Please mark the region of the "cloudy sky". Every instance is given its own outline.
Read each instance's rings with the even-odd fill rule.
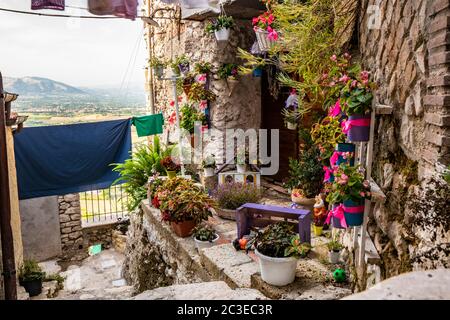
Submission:
[[[54,18],[4,12],[0,11],[0,70],[4,76],[14,77],[35,76],[44,77],[76,86],[120,86],[123,82],[133,84],[144,84],[144,69],[146,53],[143,35],[143,23],[139,18],[135,21],[123,19],[102,20],[98,19]],[[0,0],[0,8],[5,8],[26,11],[30,11],[30,0]],[[66,8],[65,12],[50,10],[39,10],[34,12],[58,14],[83,15],[89,15],[88,11],[72,8]],[[85,8],[88,0],[66,0],[66,5]]]

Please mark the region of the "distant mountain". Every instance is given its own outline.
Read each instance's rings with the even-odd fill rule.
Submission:
[[[60,82],[45,78],[37,77],[32,77],[14,78],[4,77],[4,86],[5,90],[11,92],[19,94],[21,96],[35,96],[68,95],[72,95],[87,94],[86,92],[78,88]]]

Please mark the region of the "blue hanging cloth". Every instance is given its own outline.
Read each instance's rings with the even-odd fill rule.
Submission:
[[[131,146],[131,119],[100,122],[55,126],[25,128],[14,136],[16,166],[20,199],[24,199],[47,196],[60,195],[107,188],[111,186],[112,182],[118,178],[118,173],[112,171],[111,163],[121,163],[130,158]]]

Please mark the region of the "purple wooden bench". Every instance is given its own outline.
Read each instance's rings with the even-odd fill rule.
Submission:
[[[309,210],[295,209],[284,207],[251,203],[246,203],[237,209],[236,215],[237,229],[237,235],[239,240],[245,235],[250,233],[250,227],[264,227],[270,224],[280,221],[295,220],[295,224],[298,224],[298,231],[301,241],[304,242],[311,243],[311,213]],[[284,218],[276,220],[270,218],[272,217]]]

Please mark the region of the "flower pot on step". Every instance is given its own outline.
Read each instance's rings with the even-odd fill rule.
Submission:
[[[230,34],[230,29],[224,28],[221,29],[216,31],[215,32],[215,36],[217,41],[228,41]]]
[[[365,115],[355,115],[349,116],[348,120],[347,120],[349,128],[348,133],[347,132],[348,137],[351,142],[365,142],[369,141],[370,131],[370,121],[371,117],[370,114]]]
[[[183,238],[191,235],[192,231],[196,225],[196,222],[193,220],[187,220],[189,221],[175,222],[171,222],[171,227],[173,231],[174,231],[176,235]]]
[[[352,201],[350,200],[344,201],[343,205],[344,207],[344,214],[346,222],[348,226],[361,226],[363,222],[365,203],[363,199],[361,201],[357,202]]]
[[[313,231],[315,236],[321,236],[323,231],[323,226],[319,226],[313,225]]]
[[[215,239],[211,241],[203,241],[199,240],[196,238],[194,238],[195,245],[198,251],[202,250],[200,249],[208,248],[214,246],[219,238],[219,235],[217,234],[215,234]]]
[[[28,293],[30,297],[36,296],[42,293],[42,280],[40,279],[36,279],[38,280],[22,281],[21,280],[21,284],[25,289],[27,293]]]
[[[259,257],[259,263],[261,275],[262,280],[269,284],[276,286],[283,286],[287,285],[291,283],[295,280],[295,276],[298,259],[293,257],[279,258],[271,257],[264,255],[257,250],[255,250],[255,254]]]
[[[335,264],[339,263],[340,255],[340,251],[329,251],[329,261],[331,264]]]
[[[166,170],[166,171],[168,178],[175,178],[177,176],[177,172],[175,171],[170,171]]]

